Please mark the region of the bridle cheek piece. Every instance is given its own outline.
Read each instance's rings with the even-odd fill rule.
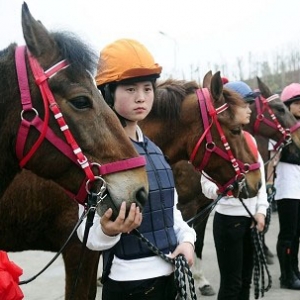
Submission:
[[[227,191],[229,186],[233,186],[234,183],[245,184],[245,175],[250,171],[256,170],[260,168],[260,163],[258,162],[252,164],[244,163],[236,159],[233,154],[230,147],[223,130],[218,120],[218,114],[222,113],[230,106],[226,103],[217,108],[213,107],[212,100],[209,90],[206,88],[201,88],[196,91],[200,112],[202,116],[204,131],[203,135],[199,139],[196,145],[193,150],[189,161],[192,163],[195,159],[197,153],[202,142],[206,139],[206,144],[204,156],[199,166],[194,168],[201,172],[203,171],[209,160],[212,153],[214,152],[225,160],[230,161],[233,168],[235,172],[235,176],[224,185],[222,186],[217,182],[211,178],[210,178],[218,187],[221,193]],[[215,144],[212,139],[211,128],[214,123],[216,126],[223,144],[225,151],[216,145]]]
[[[257,114],[257,116],[254,125],[254,134],[257,134],[261,123],[265,123],[268,126],[277,130],[281,133],[282,137],[274,146],[274,150],[276,151],[278,150],[286,144],[290,142],[291,142],[291,134],[295,131],[300,127],[300,121],[295,124],[290,128],[283,128],[273,111],[269,104],[269,102],[279,98],[279,94],[274,94],[266,99],[260,95],[255,99],[255,103]],[[263,113],[268,112],[271,118],[271,120],[267,119]],[[262,108],[260,104],[260,103],[262,103]]]
[[[147,162],[143,156],[135,157],[101,165],[93,162],[89,162],[74,138],[52,93],[49,87],[48,80],[60,71],[68,67],[69,63],[64,59],[45,71],[41,67],[39,63],[31,54],[25,46],[16,47],[15,58],[22,108],[21,115],[21,123],[17,135],[16,150],[16,154],[19,160],[19,164],[22,169],[25,166],[35,153],[45,138],[50,142],[67,157],[84,171],[86,177],[76,196],[69,191],[66,191],[68,195],[75,199],[79,204],[85,205],[87,194],[90,194],[92,187],[96,181],[100,181],[101,187],[98,192],[102,194],[106,188],[106,183],[102,176],[108,174],[124,171],[145,166]],[[39,116],[38,111],[34,108],[32,104],[25,58],[26,52],[28,57],[29,62],[35,81],[39,88],[42,96],[44,107],[44,113],[45,115],[43,121]],[[29,151],[24,156],[24,149],[31,125],[41,133]],[[51,110],[66,140],[64,140],[57,136],[49,126],[49,109]],[[34,112],[35,116],[28,121],[24,116],[26,112]],[[99,169],[96,176],[91,168],[96,166]]]

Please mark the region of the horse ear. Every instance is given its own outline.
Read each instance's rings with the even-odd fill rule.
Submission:
[[[211,70],[207,72],[204,77],[202,87],[205,88],[210,88],[210,86],[211,80],[213,75]]]
[[[217,71],[213,76],[211,80],[210,91],[212,96],[215,101],[219,99],[220,99],[221,96],[223,92],[223,83],[221,78],[220,71]]]
[[[257,76],[258,87],[260,91],[262,96],[265,98],[271,97],[272,93],[268,86],[258,77]]]
[[[30,52],[36,57],[40,57],[51,49],[52,53],[55,54],[56,44],[49,34],[47,30],[40,21],[36,21],[31,14],[27,5],[25,1],[22,6],[22,21],[23,35],[27,46]]]

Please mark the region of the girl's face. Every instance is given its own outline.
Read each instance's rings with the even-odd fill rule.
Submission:
[[[236,110],[235,120],[236,122],[237,123],[241,125],[245,125],[249,123],[250,122],[251,112],[250,106],[249,103],[246,103],[242,106],[238,106]]]
[[[114,94],[114,108],[117,113],[126,119],[133,122],[137,122],[143,120],[148,115],[151,110],[153,104],[154,98],[154,92],[153,85],[151,81],[145,81],[129,84],[118,84]]]
[[[300,100],[299,100],[292,102],[290,105],[290,112],[298,119],[300,119]]]

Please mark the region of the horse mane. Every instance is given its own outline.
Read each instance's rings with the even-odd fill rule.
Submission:
[[[194,91],[200,87],[195,81],[178,80],[169,78],[163,81],[159,81],[157,84],[155,94],[155,98],[151,112],[151,116],[161,117],[161,116],[165,117],[169,121],[173,120],[178,118],[180,114],[181,105],[184,99],[189,95],[196,92]]]
[[[95,71],[97,63],[97,56],[95,52],[85,43],[74,34],[70,32],[64,31],[58,32],[52,32],[51,35],[56,42],[59,48],[61,54],[64,59],[67,59],[73,72],[77,73],[78,72],[82,72],[87,69],[91,74]]]
[[[71,64],[67,70],[72,70],[71,74],[79,74],[76,72],[82,72],[86,70],[93,74],[96,69],[98,56],[89,46],[78,37],[74,33],[66,31],[62,31],[58,32],[51,32],[50,34],[57,44],[60,51],[61,56]],[[17,45],[16,43],[12,43],[7,47],[0,51],[0,57],[7,56]]]

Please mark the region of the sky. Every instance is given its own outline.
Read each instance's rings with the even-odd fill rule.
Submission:
[[[109,43],[120,38],[131,38],[136,39],[145,45],[153,55],[156,61],[163,66],[162,77],[169,77],[201,80],[208,70],[216,71],[215,66],[226,65],[226,74],[221,74],[232,79],[240,79],[237,69],[237,58],[241,59],[247,70],[249,53],[259,61],[270,59],[277,53],[287,52],[289,48],[300,47],[300,0],[294,0],[149,0],[26,0],[33,17],[39,20],[51,31],[64,30],[72,31],[93,47],[97,53]],[[21,23],[21,0],[0,0],[0,26],[1,30],[0,49],[7,47],[12,42],[24,44]]]

